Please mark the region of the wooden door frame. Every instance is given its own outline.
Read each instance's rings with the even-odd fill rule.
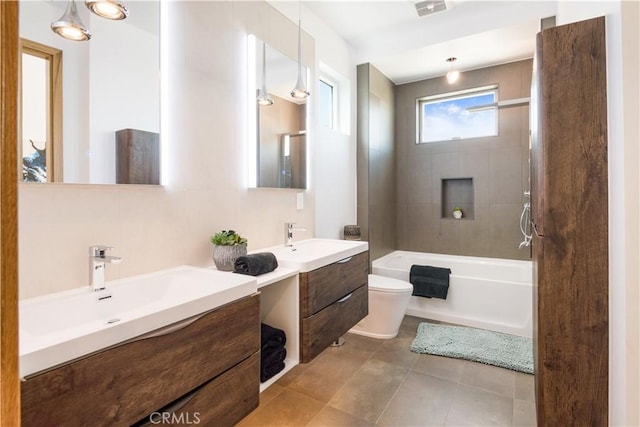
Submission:
[[[18,308],[17,237],[17,144],[19,60],[18,12],[19,6],[17,1],[0,1],[0,222],[0,426],[20,426],[20,389],[18,363]]]

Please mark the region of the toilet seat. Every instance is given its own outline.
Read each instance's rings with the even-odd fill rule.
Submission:
[[[370,274],[368,277],[368,284],[369,290],[373,291],[393,293],[398,293],[413,292],[413,286],[408,282],[396,279],[383,276]]]

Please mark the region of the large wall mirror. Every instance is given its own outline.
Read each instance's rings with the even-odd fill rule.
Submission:
[[[70,2],[57,0],[20,1],[21,72],[21,118],[19,180],[26,182],[51,182],[103,184],[127,183],[138,184],[160,184],[160,0],[125,0],[130,15],[125,20],[108,20],[91,13],[82,0],[75,2],[77,13],[92,35],[89,41],[75,41],[64,39],[51,30],[51,23],[60,19]]]
[[[307,100],[293,99],[290,94],[296,83],[298,68],[298,62],[254,36],[249,36],[249,97],[250,123],[255,123],[255,129],[250,125],[249,142],[251,151],[250,168],[250,187],[289,188],[302,189],[307,188],[308,155],[307,142]],[[269,105],[259,105],[257,100],[265,86],[269,96],[274,102]],[[302,67],[305,82],[309,83],[307,67]]]

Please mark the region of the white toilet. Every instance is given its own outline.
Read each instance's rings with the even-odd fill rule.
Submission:
[[[396,337],[401,323],[406,311],[413,290],[413,286],[409,282],[377,275],[368,275],[369,302],[369,314],[348,332],[369,337],[381,339],[388,339]]]

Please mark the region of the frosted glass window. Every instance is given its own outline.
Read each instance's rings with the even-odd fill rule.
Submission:
[[[475,89],[467,91],[450,93],[427,97],[418,100],[419,131],[418,143],[424,143],[494,136],[498,135],[498,115],[495,107],[497,87],[493,86]]]

